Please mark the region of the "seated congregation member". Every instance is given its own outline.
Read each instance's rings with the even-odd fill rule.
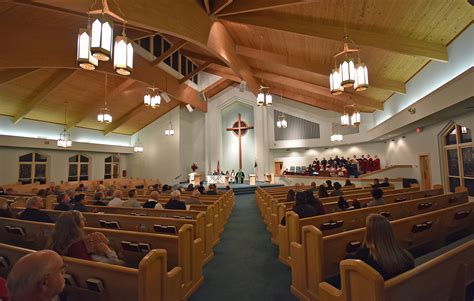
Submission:
[[[162,205],[158,201],[160,194],[158,191],[152,191],[150,194],[149,199],[144,203],[143,208],[149,208],[160,209],[160,210],[164,209]]]
[[[348,210],[350,207],[348,203],[344,197],[342,196],[340,196],[338,202],[338,208],[343,211]]]
[[[134,189],[130,189],[128,192],[128,200],[126,200],[124,201],[122,206],[124,207],[141,208],[141,205],[136,198],[136,190]]]
[[[186,190],[187,191],[193,191],[194,189],[194,185],[193,184],[189,184]]]
[[[385,177],[383,182],[381,183],[379,187],[390,187],[389,178]]]
[[[81,194],[83,193],[76,195],[72,204],[72,210],[76,210],[82,212],[87,212],[88,210],[85,204],[86,200],[85,199],[85,194]]]
[[[378,214],[370,214],[366,219],[366,230],[364,242],[361,247],[353,254],[348,255],[345,259],[357,259],[364,262],[376,270],[382,276],[385,281],[414,268],[415,264],[414,260],[411,254],[400,246],[396,239],[390,222],[384,217]],[[328,279],[328,282],[334,286],[340,288],[340,277]]]
[[[332,190],[333,188],[332,181],[330,180],[326,180],[326,186],[327,190]]]
[[[383,205],[385,204],[383,197],[383,190],[382,190],[379,188],[374,188],[371,192],[372,198],[373,198],[368,204],[367,202],[367,207],[369,207]]]
[[[54,210],[65,211],[71,210],[72,206],[70,202],[71,200],[68,195],[69,194],[64,193],[57,196],[57,204],[54,208]]]
[[[73,189],[69,189],[64,192],[69,196],[70,200],[74,199],[76,193],[75,192]]]
[[[219,194],[217,192],[217,186],[215,184],[211,184],[208,186],[208,190],[206,194],[209,195],[215,195]]]
[[[290,189],[289,191],[288,189],[286,201],[290,202],[295,201],[295,191],[292,189]]]
[[[320,198],[329,197],[329,195],[325,186],[321,184],[319,187],[318,193],[318,197]]]
[[[75,191],[78,192],[83,192],[87,191],[87,189],[82,182],[76,189]]]
[[[165,209],[171,209],[182,210],[186,210],[186,206],[184,202],[180,201],[180,195],[181,195],[179,191],[172,191],[170,195],[171,198],[170,199],[165,205]]]
[[[100,190],[98,191],[96,191],[93,201],[93,205],[98,206],[105,206],[108,204],[102,201],[103,198],[104,200],[104,192]]]
[[[202,202],[200,200],[200,192],[198,190],[194,190],[191,195],[185,202],[186,205],[198,204],[202,204]]]
[[[206,194],[206,192],[204,186],[200,185],[196,187],[198,188],[197,189],[200,193],[202,195]]]
[[[315,182],[311,182],[310,187],[310,188],[313,192],[317,192],[318,190],[318,189]]]
[[[8,204],[8,200],[3,198],[0,198],[0,217],[12,218],[12,213]]]
[[[36,196],[33,196],[28,199],[26,203],[26,209],[20,212],[17,216],[18,219],[31,221],[52,223],[52,221],[48,215],[40,210],[43,206],[43,201],[40,197]]]
[[[297,192],[296,195],[296,200],[292,210],[293,211],[298,214],[299,218],[304,218],[313,216],[317,216],[317,212],[315,208],[309,204],[305,192]],[[281,221],[281,225],[286,225],[286,217],[285,215]]]
[[[47,197],[47,193],[45,189],[42,189],[38,190],[38,191],[36,195],[42,198],[46,198]]]
[[[344,194],[342,190],[341,189],[342,187],[339,182],[335,182],[334,185],[334,189],[331,193],[330,195],[333,196],[343,196]]]
[[[105,196],[103,199],[103,200],[108,201],[112,200],[114,198],[113,194],[114,196],[114,190],[110,189],[108,189],[107,191],[106,189]]]
[[[308,190],[303,193],[305,193],[305,197],[308,203],[309,204],[315,209],[316,213],[316,215],[321,215],[325,214],[325,212],[324,207],[319,199],[314,197],[313,191],[312,190]]]
[[[87,260],[91,260],[115,264],[120,264],[117,254],[109,247],[107,238],[102,233],[98,232],[91,233],[86,235],[83,230],[86,221],[81,212],[73,210],[62,213],[57,219],[51,238],[50,246],[49,248],[62,256],[67,256]],[[97,260],[94,258],[101,258]]]
[[[170,189],[171,190],[169,186],[170,185],[164,184],[162,187],[162,193],[170,193]]]
[[[345,182],[345,183],[344,187],[348,187],[353,185],[349,179],[348,178]]]
[[[4,187],[0,187],[0,195],[6,195],[6,189],[5,191]]]
[[[122,199],[123,197],[123,192],[120,190],[115,190],[113,196],[114,194],[114,198],[111,200],[109,202],[107,206],[120,207],[122,207],[124,202]]]
[[[371,187],[373,188],[377,188],[381,187],[380,184],[379,179],[374,179],[374,181]]]
[[[42,301],[59,300],[58,296],[63,290],[65,286],[64,275],[66,272],[62,257],[50,250],[42,250],[25,255],[20,258],[13,267],[8,276],[7,283],[7,287],[9,296],[9,300],[16,301],[28,301],[35,300]],[[3,300],[8,300],[0,297]]]
[[[352,207],[353,205],[354,209],[360,209],[361,207],[361,205],[360,200],[359,202],[357,198],[354,198],[352,202]]]

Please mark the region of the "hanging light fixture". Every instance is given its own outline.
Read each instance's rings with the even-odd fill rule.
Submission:
[[[144,151],[144,149],[140,141],[140,138],[138,133],[137,137],[137,141],[135,143],[134,148],[134,152],[140,153]]]
[[[114,50],[114,69],[118,74],[126,76],[130,74],[133,69],[133,47],[131,42],[126,35],[125,30],[125,23],[124,21],[122,35],[116,37],[115,41]]]
[[[272,104],[272,95],[270,94],[269,87],[267,87],[263,86],[263,80],[261,77],[260,89],[259,87],[259,92],[257,95],[257,106],[271,106]],[[263,51],[263,37],[264,36],[260,35],[260,51]]]
[[[57,146],[60,147],[64,148],[68,148],[72,147],[72,141],[70,137],[70,133],[66,130],[67,118],[67,102],[65,102],[65,110],[64,127],[63,131],[60,133],[59,138],[57,141]]]
[[[149,106],[154,109],[159,107],[161,103],[161,96],[158,89],[153,86],[154,87],[150,87],[146,88],[148,89],[144,96],[144,102],[145,106]]]
[[[330,140],[331,138],[331,142],[339,142],[343,140],[343,136],[340,134],[333,133],[335,134],[331,135]]]
[[[102,0],[101,8],[96,10],[92,10],[93,4],[88,12],[89,16],[93,15],[92,19],[89,17],[87,29],[80,29],[78,39],[78,49],[77,60],[82,69],[93,70],[98,66],[98,60],[103,61],[108,61],[112,59],[113,52],[113,66],[115,71],[121,75],[129,75],[133,69],[133,57],[134,53],[133,46],[130,40],[126,35],[125,30],[126,22],[124,18],[110,11],[107,0]],[[113,34],[113,26],[114,20],[121,22],[123,26],[122,34],[117,36],[114,45]],[[119,6],[115,3],[122,16],[124,15]]]
[[[343,89],[352,87],[357,91],[365,91],[368,87],[368,70],[366,65],[361,62],[360,57],[360,49],[354,48],[350,48],[348,44],[355,44],[353,40],[348,36],[346,28],[345,17],[343,15],[344,25],[343,50],[340,52],[334,55],[334,59],[335,67],[330,74],[329,78],[330,82],[330,92],[334,95],[339,95],[345,90]],[[357,53],[358,62],[356,66],[354,62],[353,53]],[[343,0],[343,14],[345,10],[345,1]],[[340,57],[342,58],[337,68],[337,62]]]
[[[77,46],[77,60],[78,64],[82,69],[89,70],[95,70],[98,65],[98,60],[92,54],[90,49],[91,37],[90,15],[89,14],[87,28],[80,28],[79,30]]]
[[[170,119],[168,127],[165,130],[165,135],[168,136],[173,136],[175,132],[172,125],[171,118],[171,110],[170,113]]]
[[[104,103],[104,107],[101,108],[97,116],[97,121],[101,123],[106,123],[108,124],[112,122],[112,117],[108,108],[107,103],[107,80],[108,76],[106,72],[105,75],[105,84]]]
[[[360,113],[356,110],[355,110],[351,117],[351,124],[354,126],[359,126],[361,122],[361,118]]]
[[[277,128],[287,128],[287,121],[284,113],[281,113],[281,114],[278,119],[277,124]],[[282,90],[281,89],[280,98],[281,103],[283,103],[282,92]]]

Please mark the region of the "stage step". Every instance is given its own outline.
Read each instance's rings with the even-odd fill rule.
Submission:
[[[278,184],[259,184],[251,186],[250,185],[242,184],[232,184],[230,185],[233,190],[235,195],[252,194],[256,193],[255,192],[257,187],[277,187],[282,186],[284,185]],[[225,188],[218,187],[220,188],[217,189],[221,190],[225,190]]]

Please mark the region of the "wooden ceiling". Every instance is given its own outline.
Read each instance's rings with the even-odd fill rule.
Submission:
[[[395,0],[303,0],[162,0],[151,2],[144,0],[115,0],[127,17],[130,27],[126,33],[134,39],[159,33],[163,35],[206,71],[224,77],[204,90],[207,97],[212,97],[227,87],[245,80],[250,91],[256,93],[262,80],[276,96],[280,94],[295,101],[341,113],[344,105],[355,104],[363,111],[383,110],[383,103],[394,93],[405,93],[405,83],[430,61],[447,62],[447,45],[472,22],[473,8],[466,0],[399,1]],[[147,59],[135,54],[135,69],[130,78],[115,75],[109,66],[99,66],[98,71],[91,72],[78,69],[75,63],[76,35],[79,27],[84,27],[86,20],[85,14],[92,1],[86,0],[40,0],[36,1],[13,1],[0,3],[0,33],[2,37],[3,52],[0,58],[0,114],[10,116],[14,122],[19,122],[24,118],[64,124],[64,101],[68,102],[67,128],[74,126],[131,135],[177,106],[189,103],[196,108],[206,112],[208,106],[200,100],[195,90],[156,66],[160,58]],[[361,59],[368,65],[370,88],[363,92],[348,91],[339,96],[332,96],[328,90],[328,73],[334,65],[333,55],[342,49],[341,39],[344,33],[344,23],[350,36],[361,50]],[[143,106],[143,93],[150,82],[172,95],[172,101],[155,110]],[[115,121],[109,125],[96,123],[96,115],[104,100],[105,73],[108,73],[108,103]]]

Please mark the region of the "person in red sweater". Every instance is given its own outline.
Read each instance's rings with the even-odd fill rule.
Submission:
[[[6,285],[6,280],[4,278],[0,277],[0,300],[3,301],[8,301],[8,291]]]

